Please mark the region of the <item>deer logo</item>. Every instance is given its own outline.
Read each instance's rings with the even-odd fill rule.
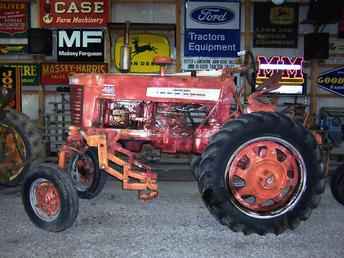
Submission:
[[[133,46],[134,44],[134,49],[131,54],[132,54],[132,58],[137,55],[144,52],[149,51],[153,51],[156,55],[158,49],[150,44],[147,44],[139,46],[139,42],[138,38],[135,38],[132,42]]]

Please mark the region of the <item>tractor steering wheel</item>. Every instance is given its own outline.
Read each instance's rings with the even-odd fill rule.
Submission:
[[[248,50],[244,50],[239,52],[238,55],[243,55],[244,63],[243,61],[243,66],[247,67],[246,68],[241,74],[242,75],[245,77],[249,85],[253,88],[255,88],[256,80],[256,61],[254,56],[252,52]],[[240,52],[244,52],[243,54]]]

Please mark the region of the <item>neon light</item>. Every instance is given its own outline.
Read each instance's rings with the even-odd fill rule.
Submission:
[[[257,83],[260,84],[262,83],[271,76],[278,71],[283,71],[281,83],[291,85],[299,85],[304,83],[303,67],[304,59],[303,57],[299,57],[277,56],[268,57],[262,56],[258,56],[257,59],[258,65],[257,78]]]

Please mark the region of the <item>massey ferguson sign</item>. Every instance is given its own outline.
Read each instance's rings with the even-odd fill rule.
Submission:
[[[107,0],[47,0],[40,0],[40,23],[42,28],[55,28],[90,27],[104,27],[107,25],[109,18],[109,1]]]
[[[88,61],[97,62],[104,62],[104,39],[102,30],[57,30],[57,53],[58,61],[79,61],[77,62],[83,61],[90,62]]]

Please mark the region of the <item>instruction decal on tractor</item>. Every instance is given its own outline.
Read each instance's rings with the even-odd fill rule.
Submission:
[[[220,91],[219,89],[208,89],[186,88],[180,88],[160,87],[148,87],[147,90],[147,97],[168,98],[190,99],[195,100],[203,100],[216,101],[219,99]]]

